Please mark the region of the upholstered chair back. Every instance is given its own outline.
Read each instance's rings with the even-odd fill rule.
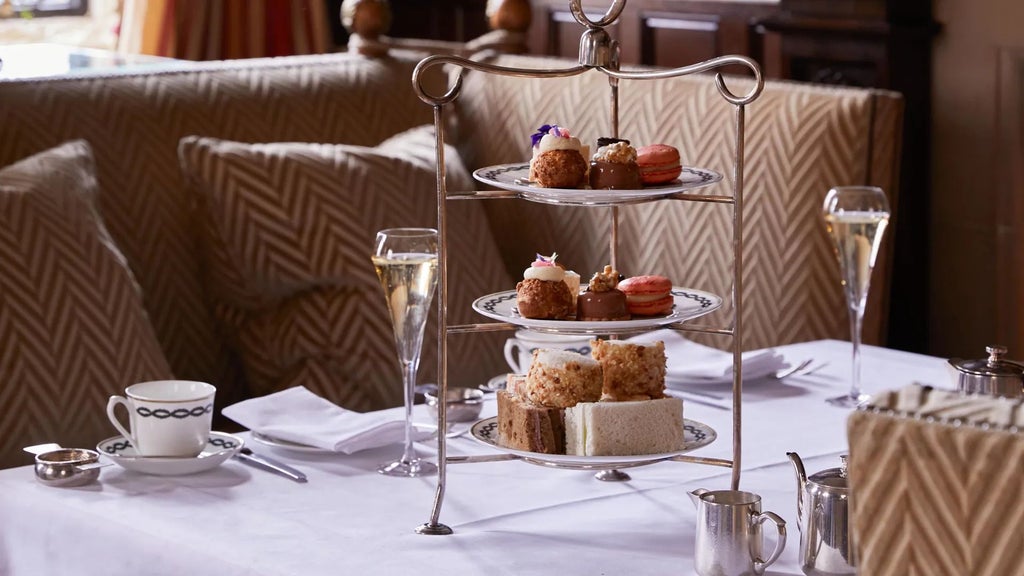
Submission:
[[[849,338],[848,320],[839,280],[838,266],[821,219],[822,202],[830,186],[871,184],[883,187],[895,207],[902,97],[890,92],[769,81],[762,94],[746,111],[746,138],[743,246],[744,349],[751,349],[821,338]],[[451,137],[470,169],[529,159],[531,134],[542,124],[561,124],[594,148],[597,137],[611,135],[609,82],[603,74],[593,70],[574,77],[535,80],[469,71],[452,117]],[[728,295],[732,287],[732,231],[730,206],[667,201],[620,208],[618,268],[626,275],[657,273],[670,277],[675,284]],[[680,149],[683,164],[710,168],[725,174],[725,182],[700,192],[731,193],[735,109],[720,96],[710,74],[664,80],[621,80],[619,136],[639,145],[664,142]],[[491,222],[511,274],[519,272],[537,252],[559,252],[561,261],[586,277],[609,262],[610,208],[562,207],[505,200],[486,203]],[[875,271],[864,333],[866,342],[881,343],[884,332],[891,234]],[[569,68],[573,61],[503,56],[488,63],[525,68]],[[737,94],[747,93],[753,81],[729,77],[726,84]],[[710,321],[719,325],[728,322],[729,304]],[[712,337],[709,343],[727,347],[729,339]]]

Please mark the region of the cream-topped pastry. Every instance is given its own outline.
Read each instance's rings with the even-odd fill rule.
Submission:
[[[570,135],[567,129],[555,126],[547,133],[543,135],[534,147],[534,157],[542,153],[555,150],[574,150],[582,153],[582,145],[579,139]]]
[[[554,264],[553,261],[546,261],[543,256],[538,255],[538,260],[533,263],[530,267],[526,268],[523,275],[524,279],[535,279],[544,281],[555,282],[564,281],[565,276],[565,272],[561,267]]]
[[[532,146],[532,157],[530,161],[529,178],[535,185],[546,188],[578,188],[585,183],[588,167],[583,147],[579,139],[572,136],[566,128],[555,125],[544,124],[531,136]]]
[[[572,318],[575,313],[575,301],[565,280],[565,271],[555,263],[557,253],[547,257],[538,254],[535,260],[523,273],[523,280],[517,284],[517,308],[520,315],[525,318],[562,320]]]

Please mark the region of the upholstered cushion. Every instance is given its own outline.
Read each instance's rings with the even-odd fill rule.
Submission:
[[[836,263],[819,214],[825,193],[833,185],[872,184],[882,186],[894,201],[901,103],[898,94],[768,81],[761,97],[747,108],[744,225],[744,349],[750,349],[821,338],[848,338],[848,322]],[[543,123],[562,123],[593,147],[596,137],[609,135],[608,84],[606,76],[594,70],[570,78],[528,79],[470,71],[454,106],[452,138],[470,169],[529,158],[530,134]],[[682,285],[728,295],[732,289],[731,216],[730,206],[676,202],[657,202],[620,209],[619,270],[627,274],[662,273]],[[722,194],[731,193],[735,109],[720,96],[710,75],[701,75],[654,81],[629,80],[620,82],[620,135],[639,145],[664,142],[680,148],[683,164],[718,170],[726,182],[703,191]],[[607,210],[565,208],[520,202],[513,205],[487,205],[488,214],[512,272],[537,251],[557,250],[566,263],[585,274],[607,264],[610,221]],[[886,261],[877,266],[864,339],[879,342],[880,299],[886,291]],[[491,63],[520,68],[564,68],[575,64],[561,60],[504,56]],[[729,77],[727,84],[734,93],[746,94],[752,81]],[[726,324],[732,311],[727,306],[711,320],[718,326]],[[710,345],[729,345],[729,339],[711,338]]]
[[[0,467],[31,463],[31,458],[20,451],[23,446],[54,441],[66,446],[89,447],[115,433],[104,412],[108,397],[135,382],[172,377],[145,310],[139,289],[122,255],[108,233],[94,205],[98,191],[90,148],[84,141],[75,141],[25,159],[0,171],[0,352],[0,407]]]
[[[184,138],[180,148],[182,168],[194,184],[208,262],[207,283],[217,318],[243,359],[252,393],[260,395],[299,383],[351,409],[371,409],[401,402],[400,378],[389,318],[370,257],[375,231],[389,226],[436,226],[436,180],[432,126],[399,134],[375,147],[294,143],[248,144],[203,138]],[[471,299],[515,285],[506,275],[479,203],[450,202],[450,270],[460,281],[451,288],[450,308],[453,319],[471,320]],[[453,378],[478,383],[501,368],[499,345],[484,337],[461,344],[449,365]],[[447,180],[452,190],[470,188],[470,179],[453,148],[447,149]],[[436,368],[436,324],[430,322],[420,371],[424,380],[433,381]]]
[[[1024,484],[1019,468],[1024,456],[1024,408],[1021,400],[964,394],[914,385],[875,394],[866,409],[856,410],[848,417],[850,506],[858,572],[875,576],[901,576],[911,574],[969,574],[973,576],[1024,575],[1019,548],[1024,539]]]
[[[154,327],[176,376],[216,382],[219,399],[239,399],[243,393],[239,367],[219,336],[204,302],[191,213],[176,154],[180,138],[193,134],[251,142],[287,141],[336,142],[374,146],[395,133],[430,121],[431,111],[411,90],[410,77],[422,54],[394,51],[387,59],[371,59],[347,53],[200,63],[177,62],[164,68],[130,69],[125,73],[99,72],[52,79],[6,80],[0,83],[0,112],[5,137],[0,140],[0,165],[5,165],[74,138],[87,138],[93,148],[102,195],[98,200],[100,211],[143,289]]]

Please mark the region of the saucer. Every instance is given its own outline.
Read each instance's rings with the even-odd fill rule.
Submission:
[[[501,374],[491,378],[487,383],[478,385],[478,388],[486,392],[496,392],[499,390],[505,389],[508,374]]]
[[[216,467],[239,451],[245,443],[239,436],[220,432],[211,432],[208,444],[200,454],[193,457],[149,457],[139,456],[124,436],[117,436],[101,441],[97,446],[97,451],[107,458],[125,469],[145,474],[168,476],[187,475],[202,472]]]

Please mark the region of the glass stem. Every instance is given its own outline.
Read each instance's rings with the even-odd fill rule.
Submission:
[[[405,463],[413,462],[416,458],[414,450],[413,439],[414,434],[412,413],[414,401],[414,394],[418,364],[418,358],[408,362],[403,361],[402,366],[404,390],[405,422],[405,443],[402,461]]]
[[[850,397],[854,400],[858,400],[861,394],[860,381],[861,355],[860,349],[861,339],[861,333],[863,314],[863,308],[858,306],[849,307],[851,338],[852,345],[851,382]]]

